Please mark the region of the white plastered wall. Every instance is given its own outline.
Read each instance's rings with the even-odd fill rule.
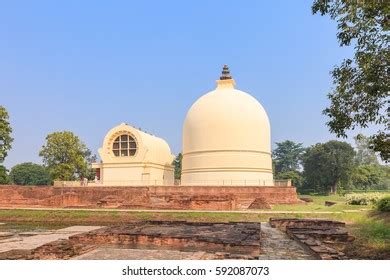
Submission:
[[[106,186],[113,185],[172,185],[174,182],[174,169],[172,165],[174,158],[167,143],[162,139],[153,135],[146,133],[126,124],[120,124],[109,131],[105,138],[102,146],[99,150],[99,154],[103,162],[92,165],[95,168],[100,168],[100,175],[101,173],[100,183]],[[121,135],[129,135],[135,139],[137,146],[137,150],[134,156],[125,156],[121,157],[115,156],[112,149],[114,140]]]
[[[183,128],[183,142],[182,185],[269,185],[273,185],[270,133],[270,123],[266,112],[260,103],[250,95],[244,92],[234,89],[234,80],[219,80],[217,89],[208,93],[200,98],[193,104],[188,113]]]

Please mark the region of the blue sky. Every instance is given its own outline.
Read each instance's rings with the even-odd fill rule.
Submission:
[[[40,162],[38,153],[48,133],[65,130],[74,131],[96,155],[108,129],[122,122],[128,123],[166,139],[175,155],[181,150],[182,126],[187,110],[197,98],[214,88],[223,64],[228,64],[239,89],[249,92],[259,100],[268,112],[271,122],[273,143],[288,139],[309,145],[335,138],[325,125],[326,119],[320,112],[329,104],[326,95],[332,85],[329,71],[344,58],[352,55],[351,49],[338,47],[336,24],[327,17],[311,14],[311,1],[202,1],[19,1],[2,1],[0,12],[0,102],[9,112],[15,140],[5,164],[8,168],[25,161]]]

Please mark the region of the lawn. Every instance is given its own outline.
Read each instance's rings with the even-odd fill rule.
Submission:
[[[333,212],[355,210],[367,210],[372,209],[372,206],[362,205],[350,205],[346,204],[346,200],[343,196],[335,195],[329,196],[301,196],[301,198],[309,198],[314,201],[305,204],[287,205],[276,205],[272,207],[272,210],[285,211],[328,211]],[[337,203],[331,206],[325,206],[326,201]]]

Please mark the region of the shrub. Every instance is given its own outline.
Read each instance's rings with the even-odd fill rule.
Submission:
[[[3,166],[0,165],[0,184],[8,184],[9,182],[9,177],[7,173],[7,169]]]
[[[378,201],[376,204],[377,210],[383,212],[390,212],[390,196],[386,196],[379,200]]]
[[[46,168],[41,165],[36,164],[29,162],[15,165],[11,170],[9,175],[13,183],[19,185],[48,185],[52,182],[49,174]]]
[[[379,200],[385,196],[386,196],[386,194],[380,193],[350,193],[352,194],[348,194],[344,197],[346,198],[346,203],[352,205],[372,205],[376,204]]]

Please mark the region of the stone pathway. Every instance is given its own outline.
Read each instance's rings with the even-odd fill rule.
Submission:
[[[211,254],[204,252],[186,252],[175,250],[160,250],[138,249],[131,249],[109,248],[99,248],[82,255],[78,256],[72,259],[81,260],[192,260],[209,259]]]
[[[261,249],[262,253],[259,257],[260,260],[288,260],[286,259],[295,260],[306,260],[315,259],[312,255],[305,250],[302,246],[295,241],[288,237],[286,234],[279,230],[270,226],[268,222],[266,223],[262,222],[261,225]]]
[[[0,239],[3,238],[8,238],[13,236],[14,234],[11,232],[0,232]]]
[[[0,244],[0,253],[2,253],[13,250],[32,250],[37,248],[47,243],[55,241],[62,239],[66,239],[74,235],[102,228],[98,226],[72,226],[65,228],[61,229],[47,232],[25,237],[17,236],[13,238],[1,240],[3,241]]]

